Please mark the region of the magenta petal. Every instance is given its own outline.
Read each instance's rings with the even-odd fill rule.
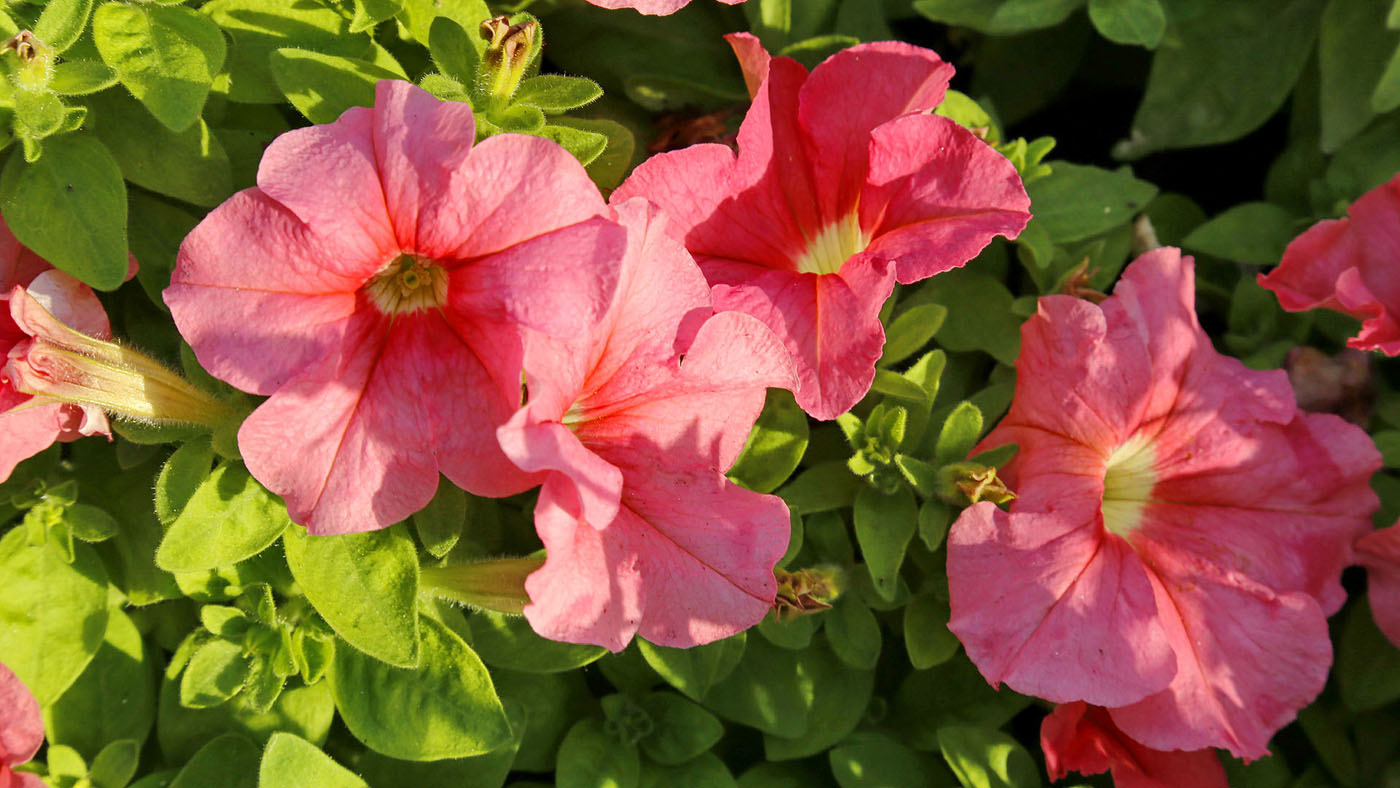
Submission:
[[[983,675],[994,685],[1004,682],[1014,689],[1058,702],[1081,700],[1100,705],[1119,706],[1139,700],[1165,688],[1173,677],[1176,661],[1156,615],[1153,590],[1141,561],[1121,539],[1105,534],[1095,511],[1081,503],[1070,503],[1067,511],[1009,514],[984,501],[966,510],[950,531],[948,539],[948,571],[953,613],[949,625]]]
[[[1148,748],[1124,734],[1113,722],[1109,710],[1076,702],[1057,706],[1042,722],[1040,739],[1051,781],[1060,781],[1070,770],[1086,775],[1112,770],[1114,785],[1120,788],[1229,788],[1224,769],[1212,749],[1188,751],[1164,751]]]
[[[1394,525],[1368,534],[1359,540],[1355,547],[1359,563],[1367,569],[1368,585],[1368,599],[1373,617],[1378,627],[1393,644],[1400,648],[1400,525]]]
[[[39,704],[24,683],[4,664],[0,662],[0,764],[17,765],[32,760],[44,740],[44,729]]]
[[[997,151],[951,120],[931,115],[913,115],[894,119],[871,130],[869,138],[869,177],[860,202],[861,224],[876,238],[869,249],[897,261],[897,279],[906,285],[960,266],[977,255],[996,236],[1015,238],[1031,218],[1028,195],[1014,166]]]
[[[1160,617],[1177,655],[1177,673],[1167,690],[1125,707],[1111,710],[1112,718],[1125,733],[1155,750],[1191,750],[1220,745],[1238,757],[1251,759],[1267,756],[1269,738],[1317,696],[1326,680],[1332,654],[1325,618],[1313,597],[1302,593],[1276,594],[1238,574],[1218,572],[1196,560],[1180,561],[1164,545],[1150,554]]]
[[[905,114],[928,111],[941,103],[954,70],[933,51],[899,42],[888,41],[863,44],[839,51],[820,64],[802,86],[796,118],[805,135],[814,172],[813,195],[839,206],[836,215],[844,214],[854,203],[865,182],[870,163],[871,132],[880,125]]]

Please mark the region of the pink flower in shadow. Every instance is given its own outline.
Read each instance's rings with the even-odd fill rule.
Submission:
[[[37,775],[15,772],[11,769],[32,759],[43,743],[44,729],[39,705],[30,691],[8,667],[0,662],[0,788],[44,788],[44,783]]]
[[[502,456],[493,433],[520,405],[523,329],[564,336],[584,332],[600,317],[611,296],[626,232],[606,217],[607,206],[579,163],[558,145],[535,136],[496,135],[474,146],[475,125],[469,104],[439,101],[407,82],[379,82],[375,108],[352,108],[331,124],[289,131],[270,144],[259,167],[257,187],[242,191],[213,211],[183,242],[166,300],[181,332],[209,372],[243,390],[271,397],[242,424],[238,444],[252,475],[286,500],[291,517],[317,535],[383,528],[422,508],[433,496],[440,472],[471,493],[493,496],[515,494],[537,483]]]
[[[1124,788],[1228,788],[1227,776],[1213,750],[1173,751],[1155,750],[1144,746],[1119,730],[1106,710],[1078,701],[1057,706],[1041,723],[1041,743],[1050,780],[1059,781],[1072,770],[1086,776],[1111,770],[1115,786]]]
[[[525,471],[547,473],[534,515],[537,530],[547,549],[546,563],[525,582],[531,602],[523,611],[535,630],[546,637],[622,650],[636,633],[659,645],[686,647],[713,641],[756,624],[773,604],[777,588],[772,569],[786,548],[790,516],[782,499],[745,490],[724,478],[763,406],[767,387],[791,386],[792,369],[777,339],[757,320],[737,312],[713,314],[704,277],[679,243],[667,235],[646,202],[636,199],[617,208],[630,237],[615,301],[596,329],[570,342],[533,336],[527,346],[525,368],[530,400],[497,434],[507,455]]]
[[[1395,262],[1400,259],[1400,174],[1364,195],[1348,208],[1348,217],[1319,222],[1293,240],[1286,249],[1280,265],[1268,274],[1258,276],[1259,285],[1274,292],[1285,311],[1302,311],[1320,307],[1334,310],[1364,320],[1359,335],[1348,340],[1348,346],[1368,350],[1379,350],[1391,356],[1400,354],[1400,269]]]
[[[1357,563],[1367,568],[1368,586],[1367,596],[1372,615],[1378,627],[1393,644],[1400,648],[1400,523],[1367,534],[1356,542]]]
[[[1217,353],[1195,319],[1193,263],[1171,247],[1149,252],[1129,266],[1112,297],[1098,305],[1066,296],[1043,297],[1038,312],[1023,327],[1016,396],[1009,413],[977,450],[1014,442],[1020,449],[1001,475],[1019,495],[1008,513],[986,502],[968,508],[949,531],[948,562],[953,629],[987,680],[1060,703],[1082,700],[1108,709],[1114,723],[1128,736],[1155,750],[1225,748],[1244,758],[1262,757],[1269,737],[1322,689],[1332,654],[1325,620],[1346,599],[1338,579],[1378,502],[1367,481],[1381,461],[1366,433],[1335,416],[1298,411],[1283,371],[1258,372]]]
[[[739,156],[723,145],[703,144],[656,156],[643,163],[615,193],[614,201],[642,195],[663,210],[710,282],[716,310],[738,310],[759,318],[777,334],[797,363],[797,402],[812,416],[830,420],[853,406],[868,390],[885,337],[877,315],[896,282],[912,283],[965,264],[996,236],[1015,237],[1029,220],[1029,201],[1015,168],[990,146],[950,120],[928,113],[942,101],[953,68],[931,51],[895,42],[866,43],[835,54],[810,73],[792,58],[770,58],[751,35],[729,35],[755,96],[738,134]]]

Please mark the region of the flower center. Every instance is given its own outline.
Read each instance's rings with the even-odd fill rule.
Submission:
[[[386,315],[404,314],[443,306],[447,299],[448,279],[446,271],[436,263],[401,254],[364,284],[365,293],[373,304]]]
[[[1110,454],[1105,471],[1103,496],[1101,509],[1106,529],[1120,536],[1128,536],[1139,526],[1143,508],[1148,502],[1157,480],[1157,475],[1154,469],[1155,451],[1151,442],[1145,435],[1136,434]]]
[[[822,229],[809,243],[808,249],[796,260],[797,271],[805,273],[828,274],[837,273],[849,258],[865,249],[869,243],[869,239],[860,228],[858,216],[853,212]]]

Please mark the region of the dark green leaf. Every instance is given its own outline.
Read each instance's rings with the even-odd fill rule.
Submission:
[[[1262,202],[1251,202],[1235,206],[1193,230],[1182,242],[1184,247],[1232,261],[1255,264],[1274,264],[1280,260],[1286,246],[1298,233],[1295,217],[1284,209],[1272,203]]]
[[[46,141],[43,158],[31,163],[18,156],[11,156],[0,176],[0,209],[7,225],[21,243],[54,265],[97,289],[113,290],[125,280],[128,268],[126,226],[127,211],[126,192],[119,167],[103,144],[84,134],[69,134]]]
[[[933,782],[918,754],[883,734],[869,733],[854,737],[827,753],[832,772],[841,788],[879,788],[896,785],[912,788],[933,788]]]
[[[917,670],[924,670],[946,662],[958,651],[959,641],[947,628],[950,612],[948,603],[931,593],[920,593],[904,608],[903,623],[905,642],[911,665]]]
[[[484,665],[461,639],[432,618],[421,618],[421,657],[418,669],[395,668],[366,655],[354,647],[337,647],[331,683],[339,713],[350,731],[367,746],[385,755],[406,760],[432,760],[467,757],[487,753],[511,741],[511,728]]]
[[[1400,32],[1387,29],[1385,23],[1387,9],[1377,0],[1330,0],[1323,14],[1318,45],[1318,64],[1321,77],[1320,94],[1321,150],[1326,153],[1333,153],[1345,142],[1366,127],[1376,115],[1372,100],[1388,64],[1400,43]]]
[[[277,539],[290,523],[284,504],[249,475],[241,463],[228,463],[217,468],[200,484],[169,528],[157,551],[156,562],[161,568],[175,572],[202,571],[236,563],[260,552]]]
[[[932,20],[954,26],[967,27],[989,34],[1014,34],[1057,25],[1082,4],[1085,0],[916,0],[913,4],[916,11]]]
[[[865,486],[861,480],[850,472],[844,460],[832,460],[814,465],[801,473],[778,493],[793,510],[805,515],[851,505],[858,490]]]
[[[222,145],[201,118],[178,134],[157,122],[133,100],[117,91],[109,91],[88,99],[94,114],[93,130],[107,147],[127,180],[152,191],[205,207],[216,205],[233,193],[232,174],[229,159]]]
[[[557,788],[637,788],[640,782],[640,759],[635,745],[610,736],[601,719],[589,718],[580,721],[569,731],[559,749],[555,779]]]
[[[584,165],[590,164],[602,155],[608,144],[608,138],[603,134],[563,125],[546,125],[538,130],[538,134],[559,144]]]
[[[742,632],[734,636],[707,644],[686,649],[658,646],[641,639],[636,641],[640,653],[650,667],[670,684],[693,700],[704,700],[710,688],[729,674],[741,660],[746,647],[746,636]]]
[[[672,692],[654,692],[643,698],[640,703],[654,723],[653,732],[639,741],[642,752],[657,763],[670,765],[683,763],[710,749],[722,736],[725,728],[720,721],[699,705]]]
[[[1366,600],[1358,599],[1348,609],[1336,648],[1336,662],[1334,674],[1344,703],[1352,711],[1359,712],[1382,707],[1400,698],[1400,652],[1380,631],[1374,622]]]
[[[311,536],[298,526],[286,530],[284,541],[288,565],[305,595],[330,626],[353,647],[392,666],[411,667],[419,663],[419,618],[417,611],[419,568],[417,551],[403,524],[373,532],[328,536]]]
[[[469,34],[465,42],[473,46],[479,54],[485,51],[486,43],[476,34],[481,22],[494,17],[484,0],[404,0],[399,17],[414,39],[425,44],[431,43],[430,31],[437,18],[447,18]]]
[[[865,485],[857,495],[854,506],[855,533],[876,590],[885,600],[892,600],[897,590],[897,580],[907,547],[917,528],[917,505],[911,492],[906,487],[893,494],[886,494]]]
[[[879,624],[871,610],[856,597],[844,597],[829,611],[824,614],[824,631],[833,652],[845,663],[859,670],[873,670],[880,656],[882,645],[882,636]]]
[[[1149,49],[1155,49],[1161,41],[1166,28],[1166,15],[1159,0],[1089,0],[1088,8],[1090,18],[1097,30],[1106,38],[1120,44],[1144,46]]]
[[[98,753],[89,770],[89,778],[94,788],[125,788],[134,776],[138,767],[140,748],[139,742],[133,739],[123,739],[114,741]]]
[[[1113,171],[1091,166],[1054,162],[1051,175],[1037,180],[1027,187],[1036,217],[1054,241],[1061,243],[1087,238],[1127,222],[1137,213],[1144,209],[1157,193],[1157,186],[1133,177],[1131,173],[1123,170]]]
[[[607,138],[607,148],[585,165],[591,178],[600,189],[611,190],[621,183],[632,167],[636,141],[631,131],[621,123],[604,118],[593,119],[565,117],[551,118],[551,127],[566,127],[602,135]]]
[[[205,436],[188,442],[174,451],[162,467],[155,484],[155,513],[162,523],[168,526],[174,522],[199,487],[210,476],[214,455],[209,438]]]
[[[432,19],[430,34],[428,40],[432,61],[442,73],[454,79],[469,91],[477,83],[479,67],[486,43],[480,36],[469,35],[453,18],[443,16]]]
[[[472,501],[469,495],[449,481],[440,480],[436,494],[426,507],[412,516],[413,525],[421,543],[430,554],[438,558],[446,556],[458,542],[467,523]]]
[[[225,40],[217,25],[198,11],[179,6],[139,5],[110,2],[99,7],[93,17],[93,37],[103,61],[116,70],[121,83],[165,126],[176,133],[185,130],[199,118],[215,76],[221,71],[226,52]]]
[[[269,61],[271,72],[278,86],[292,105],[313,123],[328,123],[335,120],[348,108],[374,106],[376,82],[386,79],[402,79],[404,75],[389,70],[368,61],[294,48],[282,48],[271,53]]]

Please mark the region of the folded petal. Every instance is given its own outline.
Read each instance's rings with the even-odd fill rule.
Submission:
[[[746,86],[751,99],[756,96],[759,88],[767,76],[771,57],[756,36],[745,32],[738,32],[724,35],[739,62],[744,75]]]
[[[1051,781],[1058,781],[1071,771],[1089,775],[1112,770],[1114,783],[1121,788],[1176,788],[1183,785],[1198,788],[1229,788],[1225,772],[1213,750],[1205,749],[1186,752],[1153,750],[1125,735],[1114,723],[1107,710],[1080,702],[1058,705],[1041,723],[1041,743]]]
[[[533,410],[528,404],[496,432],[505,455],[518,467],[529,472],[556,471],[569,479],[578,503],[566,507],[583,521],[596,528],[605,528],[617,517],[624,482],[621,471],[581,444],[577,436],[565,426],[555,421],[533,420]],[[551,486],[557,496],[565,494],[560,481],[555,479]]]

